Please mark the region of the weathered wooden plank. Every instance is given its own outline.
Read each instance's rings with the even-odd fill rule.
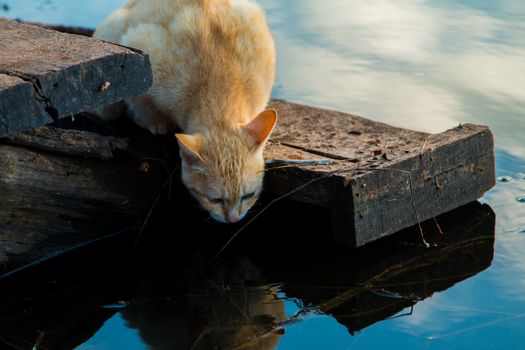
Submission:
[[[381,156],[396,159],[407,157],[419,152],[428,134],[405,129],[397,128],[392,126],[349,114],[301,105],[278,100],[274,100],[270,105],[278,110],[280,117],[278,125],[272,136],[272,140],[291,147],[302,149],[310,153],[321,155],[332,159],[347,160],[354,160],[362,166],[389,161]]]
[[[280,196],[312,180],[319,179],[302,190],[293,194],[293,199],[331,208],[337,240],[353,246],[360,246],[480,198],[483,194],[495,184],[494,144],[492,135],[488,127],[468,124],[437,134],[429,134],[402,129],[347,114],[309,107],[276,100],[270,105],[280,111],[280,119],[266,153],[269,159],[293,160],[298,158],[325,159],[334,161],[331,165],[297,166],[267,171],[266,188]]]
[[[353,210],[340,206],[334,210],[334,218],[338,232],[338,239],[344,241],[347,236],[344,232],[346,224],[352,221],[356,231],[355,242],[349,242],[357,246],[398,231],[403,228],[417,224],[417,222],[431,218],[480,198],[495,183],[493,154],[487,150],[493,150],[492,134],[487,129],[465,126],[463,130],[450,130],[443,135],[442,142],[420,156],[403,160],[389,167],[382,167],[376,171],[368,172],[354,178],[346,190],[340,193],[340,200],[348,200],[353,202]],[[453,140],[446,136],[459,136]]]
[[[130,139],[101,135],[93,132],[42,127],[5,140],[0,145],[0,268],[0,274],[34,261],[51,256],[85,242],[129,227],[140,226],[154,203],[156,196],[162,193],[168,195],[168,188],[163,186],[175,161],[176,153],[172,152],[177,147],[173,137],[161,137],[151,141],[153,137],[146,134],[129,135]]]
[[[85,110],[113,103],[146,90],[152,85],[152,74],[148,56],[142,52],[78,35],[67,34],[36,26],[0,19],[0,72],[2,76],[0,83],[0,137],[46,124],[53,120],[78,113]],[[9,80],[6,75],[13,77]]]
[[[0,192],[2,196],[0,215],[0,265],[4,271],[36,259],[53,255],[72,246],[128,226],[140,224],[152,206],[157,195],[169,190],[160,188],[177,162],[175,138],[170,137],[153,137],[136,131],[130,133],[119,127],[125,138],[103,129],[97,131],[96,123],[77,117],[72,124],[85,130],[68,130],[52,128],[40,128],[4,139],[5,144],[0,146]],[[309,181],[325,177],[293,195],[293,199],[326,207],[331,210],[338,240],[354,246],[360,245],[416,223],[414,205],[421,221],[451,209],[463,200],[472,201],[493,183],[493,163],[490,132],[483,127],[465,126],[439,135],[428,136],[424,151],[418,144],[412,147],[414,154],[405,158],[405,151],[400,160],[389,157],[384,167],[366,168],[352,162],[339,164],[308,166],[278,166],[267,171],[266,189],[276,194],[286,193]],[[269,144],[267,155],[270,160],[326,160],[327,156],[320,156],[304,150],[274,143]],[[278,102],[281,106],[281,120],[299,117],[304,114],[294,114],[293,104]],[[331,172],[342,168],[351,170],[326,177]],[[412,175],[412,192],[405,170]],[[371,154],[371,167],[376,156]],[[324,110],[312,109],[322,114]]]

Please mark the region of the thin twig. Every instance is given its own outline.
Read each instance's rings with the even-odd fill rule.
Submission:
[[[139,241],[146,226],[147,225],[152,214],[157,205],[157,204],[161,197],[163,193],[163,189],[169,184],[171,183],[172,179],[173,176],[178,169],[174,168],[163,185],[159,191],[159,193],[153,203],[143,223],[135,241],[135,246],[137,246]]]
[[[407,171],[408,173],[409,184],[410,188],[411,196],[411,202],[417,222],[420,233],[421,238],[423,243],[427,248],[431,246],[430,245],[425,239],[424,234],[421,223],[418,211],[415,203],[414,196],[412,181],[411,173]]]
[[[68,294],[72,292],[80,289],[86,286],[100,278],[100,276],[108,273],[116,267],[116,263],[115,265],[111,266],[102,272],[86,280],[84,280],[78,284],[72,287],[53,293],[41,296],[24,298],[21,300],[25,302],[51,298],[60,296]]]
[[[274,170],[290,168],[308,166],[321,166],[340,165],[348,163],[356,163],[356,160],[352,158],[345,159],[339,159],[335,160],[331,159],[313,159],[291,160],[281,159],[267,160],[265,163],[266,166],[270,166],[263,170],[263,172],[267,172],[271,170]]]
[[[440,234],[443,235],[444,233],[442,229],[437,221],[437,218],[435,217],[433,218],[436,226],[437,227]]]
[[[425,139],[422,147],[420,150],[420,156],[422,155],[425,148],[429,139],[432,135],[428,135]]]
[[[292,160],[280,159],[271,159],[265,161],[266,166],[267,165],[280,165],[278,166],[287,165],[332,165],[336,162],[335,161],[330,159],[296,159]]]
[[[405,170],[393,169],[371,168],[354,168],[351,170],[362,171],[386,171],[399,172],[408,175],[409,186],[411,195],[411,202],[418,227],[423,244],[428,248],[430,245],[425,239],[424,234],[419,215],[415,202],[414,198],[416,197],[414,195],[412,179],[410,171]]]

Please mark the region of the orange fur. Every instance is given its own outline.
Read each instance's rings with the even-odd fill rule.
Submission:
[[[178,136],[183,166],[182,177],[186,186],[203,207],[218,221],[235,222],[241,219],[255,202],[261,190],[264,169],[263,148],[276,122],[276,111],[262,112],[268,101],[275,76],[275,47],[263,14],[259,7],[249,0],[130,0],[124,7],[113,12],[96,31],[94,37],[141,49],[150,55],[154,80],[152,88],[147,93],[125,100],[136,123],[154,133],[165,133],[178,127],[185,133]]]

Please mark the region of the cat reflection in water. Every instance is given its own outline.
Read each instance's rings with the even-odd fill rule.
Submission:
[[[162,300],[141,302],[139,296],[138,301],[127,306],[121,313],[128,327],[137,329],[142,340],[151,350],[180,349],[208,350],[209,349],[270,350],[276,347],[284,331],[275,326],[285,319],[285,310],[283,301],[279,299],[277,288],[265,285],[259,269],[247,260],[238,263],[222,266],[209,276],[198,271],[188,282],[189,288],[185,296],[173,297],[170,301]],[[149,300],[151,288],[143,286],[144,299]]]
[[[264,172],[263,148],[278,118],[274,110],[264,110],[268,102],[275,76],[275,49],[273,40],[261,9],[250,0],[130,0],[125,6],[113,12],[97,29],[94,36],[104,40],[140,49],[149,53],[153,72],[153,85],[146,93],[127,99],[127,108],[135,122],[155,134],[163,134],[177,129],[183,131],[177,135],[182,161],[182,180],[192,195],[216,221],[232,223],[241,220],[255,203],[261,192]],[[114,114],[115,108],[106,108],[101,114],[108,120]]]

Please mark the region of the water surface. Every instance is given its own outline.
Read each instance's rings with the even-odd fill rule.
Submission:
[[[520,349],[525,342],[525,3],[520,0],[481,1],[324,0],[261,0],[278,47],[278,74],[273,96],[312,105],[346,111],[391,124],[436,133],[466,122],[490,125],[496,138],[498,185],[481,199],[495,211],[496,223],[491,234],[490,222],[480,228],[475,221],[458,232],[471,232],[474,238],[495,235],[495,244],[485,238],[480,239],[484,244],[474,249],[470,242],[451,257],[440,250],[435,264],[411,272],[405,281],[423,283],[403,290],[399,275],[391,287],[372,286],[340,306],[346,309],[323,308],[323,303],[338,293],[353,290],[359,285],[359,272],[369,277],[372,272],[357,266],[351,279],[341,271],[341,262],[314,251],[301,252],[308,259],[318,259],[323,269],[309,279],[292,263],[299,261],[293,245],[289,246],[291,261],[282,260],[281,270],[250,259],[216,268],[231,275],[243,275],[238,295],[243,295],[244,304],[233,298],[251,312],[243,316],[273,315],[273,320],[260,319],[254,329],[246,326],[241,313],[219,297],[211,304],[206,304],[197,295],[209,296],[210,281],[183,277],[179,284],[200,286],[197,292],[180,291],[180,301],[168,300],[165,293],[121,309],[106,308],[115,312],[101,321],[77,349],[156,349],[155,339],[169,342],[170,348],[186,348],[187,335],[204,331],[188,321],[188,317],[208,317],[206,305],[214,305],[224,312],[239,317],[238,323],[222,319],[224,328],[232,327],[230,339],[242,328],[245,331],[243,340],[269,333],[260,349],[348,349],[382,348],[427,349],[491,348]],[[94,27],[112,10],[125,2],[109,0],[81,1],[0,0],[0,15],[38,22]],[[429,276],[450,271],[441,276],[443,285],[425,284],[422,281]],[[466,265],[457,264],[456,276],[450,259],[471,259]],[[202,337],[213,337],[218,328],[210,328]],[[151,291],[166,291],[166,286],[151,287]],[[411,252],[409,256],[428,256],[429,253]],[[202,311],[190,313],[188,305]],[[119,297],[108,298],[112,304],[119,300]],[[427,292],[419,289],[422,285],[431,288]],[[336,275],[328,278],[332,269]]]

